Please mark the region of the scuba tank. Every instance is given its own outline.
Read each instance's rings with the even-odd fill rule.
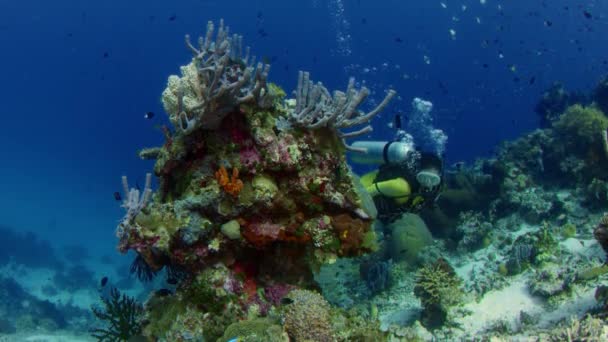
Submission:
[[[413,145],[409,143],[397,141],[356,141],[351,146],[364,151],[365,152],[351,152],[350,156],[353,162],[361,164],[373,164],[377,165],[404,162],[410,157],[410,153],[414,151]]]

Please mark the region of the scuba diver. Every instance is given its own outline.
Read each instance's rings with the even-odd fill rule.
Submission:
[[[425,206],[433,203],[438,196],[443,182],[443,162],[441,157],[435,153],[425,152],[416,149],[411,136],[401,129],[399,117],[396,116],[396,125],[399,130],[394,141],[356,141],[351,145],[366,152],[351,153],[352,162],[370,165],[378,165],[378,169],[362,176],[360,180],[362,184],[373,198],[378,212],[377,218],[384,224],[388,224],[399,218],[405,213],[417,213]]]

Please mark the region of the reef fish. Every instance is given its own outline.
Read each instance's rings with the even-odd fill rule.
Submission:
[[[108,277],[106,276],[105,276],[101,279],[100,283],[101,287],[105,287],[108,281]]]

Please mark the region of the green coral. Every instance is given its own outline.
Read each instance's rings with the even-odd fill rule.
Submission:
[[[217,342],[227,342],[237,338],[238,340],[250,342],[288,342],[289,338],[278,323],[269,318],[255,318],[250,320],[246,320],[234,323],[228,326],[223,335]]]
[[[535,233],[535,239],[534,246],[537,252],[534,260],[537,265],[539,265],[551,260],[557,256],[560,252],[558,241],[555,239],[554,234],[551,230],[547,222],[543,222],[539,231]]]
[[[95,328],[91,330],[91,335],[99,341],[117,342],[122,341],[127,341],[132,337],[139,334],[142,328],[141,319],[143,310],[140,304],[133,298],[121,293],[118,289],[114,288],[110,291],[109,298],[101,297],[103,307],[93,307],[92,311],[96,318],[105,322],[106,326],[102,328]]]
[[[159,296],[155,295],[150,298],[146,304],[146,319],[149,323],[144,328],[144,335],[150,337],[161,337],[169,330],[173,323],[179,315],[186,311],[187,307],[187,302],[177,295],[169,296]]]
[[[160,238],[156,245],[158,247],[168,247],[171,238],[179,229],[187,226],[189,222],[189,218],[181,218],[176,216],[170,206],[170,204],[166,204],[162,205],[155,205],[147,210],[142,210],[136,217],[135,222],[146,229],[141,230],[146,233],[147,236],[158,236]]]
[[[164,337],[165,341],[178,342],[205,341],[206,334],[204,321],[206,321],[205,315],[201,312],[191,308],[187,308],[184,312],[180,313],[172,323],[169,329],[165,332]]]
[[[240,239],[241,237],[240,229],[240,225],[238,221],[236,220],[232,220],[225,223],[221,226],[221,231],[224,235],[230,239],[235,240]]]
[[[440,327],[447,321],[448,312],[450,308],[462,302],[463,292],[460,286],[461,282],[449,264],[444,259],[440,259],[433,264],[428,264],[421,268],[417,274],[414,290],[414,294],[420,299],[423,307],[422,323],[425,327],[433,329]]]
[[[572,223],[565,223],[561,228],[561,233],[563,237],[567,238],[571,238],[576,236],[577,228],[576,230],[576,225],[575,225]]]
[[[225,307],[231,300],[233,295],[229,294],[222,286],[218,286],[217,282],[222,280],[221,278],[224,273],[223,268],[206,270],[197,276],[192,283],[187,289],[185,293],[185,297],[188,298],[189,303],[206,312],[217,314],[221,313]]]
[[[353,308],[347,311],[340,309],[332,308],[332,324],[333,328],[336,332],[336,340],[340,342],[359,341],[379,342],[388,340],[387,333],[382,331],[380,328],[380,322],[377,318],[377,307],[376,310],[376,314],[361,310],[362,309]]]
[[[599,142],[601,138],[601,132],[605,131],[608,127],[608,120],[602,111],[595,107],[591,106],[584,107],[578,104],[568,107],[566,110],[560,117],[558,121],[554,124],[554,128],[559,132],[572,139],[589,144]]]

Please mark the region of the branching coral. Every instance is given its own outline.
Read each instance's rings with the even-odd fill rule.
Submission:
[[[137,303],[135,299],[124,294],[121,294],[118,289],[113,288],[110,293],[110,297],[106,298],[102,297],[103,308],[93,307],[92,310],[93,314],[99,319],[106,322],[107,326],[103,328],[96,328],[90,331],[92,335],[99,341],[114,341],[118,342],[127,340],[141,332],[142,325],[141,323],[142,307]]]
[[[235,197],[239,194],[243,187],[243,182],[239,178],[239,172],[237,168],[233,168],[230,178],[227,171],[222,165],[219,170],[215,174],[217,180],[219,184],[223,189],[227,193]]]
[[[417,275],[414,291],[415,295],[420,298],[424,309],[422,321],[423,325],[428,328],[437,328],[444,324],[447,319],[447,313],[449,308],[459,303],[462,299],[462,291],[460,287],[461,282],[450,265],[444,259],[440,259],[432,265],[427,265],[420,269]]]
[[[128,238],[128,234],[135,217],[140,213],[143,208],[145,208],[150,199],[152,194],[151,183],[151,174],[147,172],[143,194],[140,195],[140,190],[136,188],[129,188],[127,177],[123,175],[122,180],[123,191],[125,198],[121,206],[127,211],[126,215],[118,226],[116,232],[117,237],[119,238],[122,244],[124,244]]]
[[[375,116],[382,111],[396,94],[395,90],[389,90],[382,102],[374,109],[366,114],[356,109],[369,95],[369,91],[365,86],[358,90],[355,87],[355,79],[350,77],[346,92],[334,91],[333,97],[321,82],[314,84],[310,79],[309,73],[300,71],[296,93],[296,107],[289,117],[295,125],[309,129],[330,128],[341,139],[348,150],[364,152],[346,144],[345,139],[367,134],[372,131],[372,127],[368,125],[356,131],[345,133],[338,130],[367,123]]]
[[[208,21],[206,36],[198,38],[198,47],[194,46],[187,34],[185,43],[194,55],[192,63],[180,69],[183,77],[171,76],[168,81],[168,85],[162,96],[164,106],[175,126],[180,128],[185,134],[189,134],[199,127],[206,129],[217,129],[223,118],[236,107],[240,104],[255,101],[260,105],[267,102],[263,99],[268,92],[266,82],[270,66],[259,63],[254,68],[254,60],[249,66],[249,48],[246,48],[246,55],[242,56],[242,35],[229,35],[229,28],[225,26],[221,19],[214,42],[215,27],[212,21]]]
[[[594,318],[589,315],[582,319],[572,318],[569,324],[555,329],[551,332],[549,340],[552,341],[566,341],[570,342],[575,341],[604,341],[608,339],[608,328],[604,322],[600,319]]]

